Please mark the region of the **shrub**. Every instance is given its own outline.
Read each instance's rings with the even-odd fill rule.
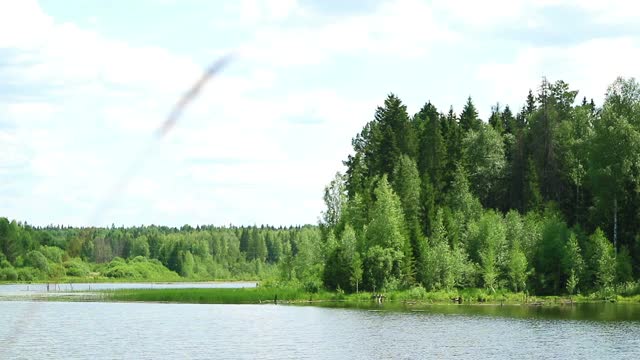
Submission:
[[[410,289],[407,293],[408,298],[417,300],[426,298],[427,294],[427,292],[425,288],[419,285]]]
[[[73,258],[63,263],[64,268],[67,276],[83,277],[88,275],[90,271],[89,265],[84,262],[78,258]]]
[[[0,280],[11,281],[15,281],[18,279],[18,275],[15,269],[13,268],[6,267],[0,269]]]
[[[149,260],[143,257],[138,256],[128,262],[121,258],[114,258],[103,270],[103,275],[110,278],[119,278],[142,279],[150,280],[157,279],[165,280],[174,279],[178,279],[178,275],[165,267],[157,260]]]
[[[321,288],[322,285],[320,281],[313,279],[315,280],[310,280],[306,282],[305,282],[303,287],[306,292],[311,293],[318,293]]]
[[[34,250],[27,253],[25,259],[25,264],[26,266],[35,268],[43,272],[48,273],[49,271],[49,263],[46,257],[40,252],[36,250]]]
[[[47,259],[54,263],[61,263],[65,254],[64,250],[56,246],[41,246],[39,250]]]
[[[32,281],[43,278],[42,274],[38,269],[31,267],[24,267],[22,268],[18,268],[16,272],[17,272],[18,280],[21,281]]]
[[[65,269],[63,265],[62,264],[54,263],[55,264],[50,264],[48,274],[50,278],[52,278],[57,279],[65,276]]]

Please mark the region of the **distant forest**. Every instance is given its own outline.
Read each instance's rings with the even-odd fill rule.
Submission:
[[[623,287],[636,286],[640,268],[640,86],[635,79],[618,78],[608,87],[602,108],[585,98],[576,102],[577,92],[563,81],[549,82],[544,78],[535,92],[530,91],[521,110],[495,104],[487,121],[482,121],[470,96],[459,115],[452,108],[442,112],[429,102],[411,117],[400,99],[392,93],[376,111],[374,117],[352,141],[353,153],[345,160],[346,174],[338,173],[324,191],[325,209],[318,225],[292,228],[184,226],[180,229],[154,226],[127,228],[40,228],[0,218],[0,280],[40,280],[73,276],[142,279],[208,279],[257,278],[286,283],[294,283],[311,291],[322,287],[350,292],[359,290],[382,291],[422,286],[429,291],[476,287],[493,291],[499,289],[536,294],[613,293]]]

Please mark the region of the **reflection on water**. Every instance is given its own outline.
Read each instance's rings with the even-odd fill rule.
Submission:
[[[464,315],[475,316],[490,316],[507,317],[528,319],[571,320],[612,321],[640,321],[640,304],[635,303],[621,304],[601,302],[597,303],[584,303],[576,304],[535,306],[531,305],[460,305],[435,305],[394,303],[390,302],[382,305],[370,303],[323,303],[318,305],[325,307],[362,309],[372,311],[378,310],[391,311],[420,312],[434,314]]]
[[[423,311],[369,311],[365,309],[332,308],[305,306],[255,305],[204,305],[132,303],[0,302],[0,358],[103,359],[125,358],[138,359],[179,358],[183,359],[240,358],[252,359],[311,358],[329,359],[342,358],[448,358],[455,357],[487,359],[592,358],[640,359],[640,321],[584,321],[555,319],[552,311],[537,309],[545,316],[514,317],[492,316],[497,307],[432,307]],[[504,306],[501,311],[518,311]],[[576,306],[576,312],[589,311]],[[638,310],[629,310],[634,317]]]
[[[181,282],[173,283],[169,282],[167,283],[61,283],[39,284],[12,284],[0,285],[0,296],[7,295],[27,295],[33,293],[39,293],[57,291],[65,292],[74,291],[111,290],[119,289],[174,288],[232,288],[255,287],[257,282]]]

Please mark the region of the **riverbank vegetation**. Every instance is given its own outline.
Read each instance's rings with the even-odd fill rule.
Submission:
[[[346,173],[338,173],[324,191],[325,208],[319,225],[282,228],[263,226],[238,227],[190,226],[175,228],[156,226],[95,228],[37,227],[0,218],[0,281],[42,281],[69,277],[111,279],[157,280],[260,279],[278,283],[281,288],[293,288],[304,294],[358,294],[363,292],[392,294],[424,290],[426,294],[453,294],[468,289],[479,289],[490,297],[505,293],[613,298],[618,294],[629,296],[640,293],[640,168],[640,87],[634,79],[618,79],[608,88],[601,108],[585,97],[576,102],[578,92],[562,81],[552,83],[544,79],[536,92],[530,91],[520,111],[496,103],[487,122],[481,120],[470,96],[459,115],[452,108],[442,112],[429,102],[411,117],[402,101],[392,93],[376,111],[374,117],[353,140],[353,152],[345,159]]]
[[[640,297],[611,296],[595,293],[587,295],[561,296],[530,296],[524,293],[514,293],[507,290],[490,291],[486,289],[475,288],[428,291],[419,286],[410,289],[388,291],[384,295],[365,291],[356,293],[346,293],[342,291],[333,291],[321,290],[314,293],[305,291],[299,287],[280,286],[280,287],[232,288],[153,289],[127,289],[102,291],[99,296],[100,300],[117,301],[191,303],[214,304],[296,304],[341,303],[366,306],[372,304],[424,304],[465,304],[469,305],[486,304],[500,304],[540,306],[545,305],[567,305],[575,303],[614,302],[640,302]]]

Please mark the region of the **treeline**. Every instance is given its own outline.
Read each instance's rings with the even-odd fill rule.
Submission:
[[[0,217],[0,280],[48,280],[72,276],[155,280],[192,279],[267,279],[315,291],[323,286],[330,289],[380,291],[418,287],[433,290],[477,287],[492,291],[503,289],[539,294],[610,293],[624,289],[640,289],[640,236],[640,85],[633,79],[618,79],[608,88],[602,108],[584,98],[576,104],[577,92],[562,81],[551,83],[544,79],[535,94],[530,90],[523,107],[515,112],[508,106],[495,105],[487,122],[481,120],[470,97],[459,115],[450,109],[444,113],[428,102],[412,117],[398,97],[390,94],[371,120],[353,140],[353,153],[345,160],[346,174],[338,174],[324,190],[326,207],[319,226],[276,228],[265,226],[242,227],[184,226],[180,229],[156,226],[121,228],[39,228]]]
[[[321,243],[318,226],[279,228],[263,226],[242,227],[184,226],[179,229],[166,227],[150,226],[123,228],[77,228],[51,227],[39,228],[0,217],[0,280],[14,281],[53,280],[69,277],[102,277],[118,279],[177,280],[181,278],[199,280],[222,279],[269,279],[280,278],[314,287],[321,286],[317,275],[322,269],[321,249],[316,249]]]
[[[640,273],[640,87],[634,79],[618,78],[607,90],[602,108],[584,98],[576,105],[577,92],[562,81],[551,83],[544,78],[536,94],[530,91],[522,108],[515,113],[509,106],[495,105],[487,122],[481,120],[470,97],[459,116],[451,109],[444,113],[428,102],[412,117],[397,96],[390,94],[373,118],[353,140],[353,154],[344,162],[347,168],[346,175],[338,174],[325,190],[327,209],[323,215],[323,237],[331,250],[322,277],[327,287],[353,291],[359,287],[371,290],[403,288],[419,285],[431,290],[467,287],[500,288],[544,294],[613,291],[616,285],[632,282]]]

